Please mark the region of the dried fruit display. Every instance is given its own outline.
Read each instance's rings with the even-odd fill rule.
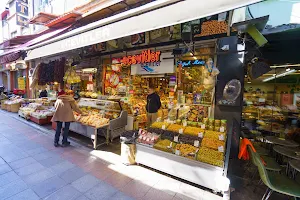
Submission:
[[[226,137],[225,133],[223,133],[215,131],[211,131],[207,130],[205,133],[205,136],[203,137],[217,140],[225,140],[225,135]]]
[[[181,143],[193,145],[195,144],[195,141],[199,141],[198,147],[199,145],[200,147],[201,141],[202,139],[198,137],[189,135],[185,135],[181,134],[179,136],[179,142]]]
[[[164,125],[166,129],[168,128],[169,124],[170,123],[164,122],[155,122],[150,126],[153,128],[157,128],[162,129],[163,127]]]
[[[169,139],[167,140],[173,141],[174,140],[174,136],[178,136],[180,134],[178,132],[174,132],[166,130],[165,129],[161,135],[161,139]]]
[[[79,118],[79,122],[86,125],[92,126],[98,128],[105,125],[109,123],[109,119],[106,118],[102,118],[100,115],[96,114],[91,114],[87,116],[82,116]]]
[[[186,127],[183,133],[186,134],[194,136],[198,136],[200,134],[198,133],[203,133],[203,136],[205,131],[206,130],[204,130],[200,128],[194,127],[188,127],[190,126]]]
[[[177,124],[172,124],[168,126],[167,130],[175,132],[180,132],[178,131],[182,129],[182,133],[184,131],[185,127],[182,126]]]
[[[153,147],[156,149],[163,151],[172,153],[173,152],[173,148],[175,148],[176,144],[176,143],[169,141],[171,140],[165,139],[163,140],[159,140]]]
[[[191,159],[195,159],[195,155],[198,149],[198,148],[195,147],[189,144],[177,144],[176,146],[176,150],[179,151],[180,151],[180,155],[184,157],[190,158]]]
[[[218,148],[222,147],[224,150],[225,144],[225,143],[226,142],[215,139],[207,138],[203,138],[201,145],[203,147],[212,148],[210,149],[218,150]]]
[[[203,147],[201,147],[198,152],[197,156],[197,160],[203,162],[213,165],[221,167],[223,167],[224,154],[220,152],[209,148]]]
[[[163,129],[155,128],[151,128],[151,127],[147,129],[148,132],[152,132],[160,135],[163,134],[164,130]]]

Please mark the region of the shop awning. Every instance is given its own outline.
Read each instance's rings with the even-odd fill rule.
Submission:
[[[55,30],[56,31],[49,32],[40,36],[29,41],[24,44],[20,45],[19,46],[15,48],[5,52],[0,55],[0,64],[3,64],[16,61],[18,59],[21,57],[25,48],[38,43],[47,40],[45,39],[49,39],[64,31],[65,30],[71,26],[69,26],[64,28]]]
[[[157,29],[185,22],[201,18],[220,13],[240,7],[259,2],[261,0],[212,0],[207,3],[202,3],[197,0],[187,0],[174,3],[174,1],[162,0],[158,0],[136,8],[126,11],[108,18],[97,21],[69,32],[40,44],[28,48],[29,51],[26,60],[30,60],[52,55],[86,46],[119,38],[139,33]],[[166,2],[170,5],[165,6]],[[158,7],[164,5],[164,7],[158,8]]]

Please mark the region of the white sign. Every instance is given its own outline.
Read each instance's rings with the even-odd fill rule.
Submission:
[[[131,75],[147,75],[160,74],[173,73],[175,72],[174,61],[173,59],[163,59],[166,58],[170,58],[174,56],[170,53],[162,53],[160,57],[160,62],[154,63],[147,63],[131,65]]]

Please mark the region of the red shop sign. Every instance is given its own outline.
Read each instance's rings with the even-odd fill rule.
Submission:
[[[126,56],[121,59],[121,63],[124,65],[130,65],[146,63],[151,63],[158,62],[160,61],[160,57],[161,53],[160,51],[153,52],[152,53],[150,49],[146,50],[141,52],[143,53],[136,55],[130,56]]]

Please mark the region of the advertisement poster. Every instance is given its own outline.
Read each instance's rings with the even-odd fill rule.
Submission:
[[[294,93],[294,100],[293,104],[298,107],[299,110],[300,106],[300,93],[296,93],[295,95]]]
[[[281,94],[281,104],[282,106],[287,105],[291,105],[293,103],[292,101],[293,97],[292,94]]]

